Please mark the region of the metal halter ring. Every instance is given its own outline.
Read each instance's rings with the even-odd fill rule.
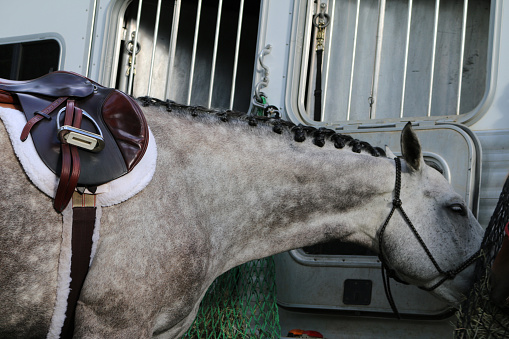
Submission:
[[[67,109],[64,107],[58,112],[57,119],[57,130],[58,136],[61,142],[72,145],[90,151],[94,152],[98,152],[104,149],[105,145],[104,138],[101,129],[97,123],[86,111],[82,110],[82,114],[92,122],[96,128],[99,134],[93,133],[82,129],[67,125],[60,126],[60,115]]]
[[[315,14],[312,21],[313,25],[314,26],[318,28],[323,28],[327,27],[330,23],[330,16],[326,13],[318,13],[320,14]]]

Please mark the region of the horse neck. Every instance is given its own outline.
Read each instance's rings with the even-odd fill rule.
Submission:
[[[295,167],[288,173],[283,172],[275,179],[271,180],[272,189],[269,196],[258,204],[259,211],[249,211],[249,221],[235,235],[236,240],[231,244],[233,253],[239,253],[239,260],[244,261],[330,240],[337,239],[359,243],[371,248],[374,244],[376,231],[389,211],[389,205],[393,184],[391,178],[377,179],[376,173],[370,173],[371,164],[377,162],[365,161],[369,158],[365,158],[351,167],[344,163],[336,163],[332,159],[328,170],[309,164],[298,170],[299,174],[295,175]]]
[[[196,218],[209,227],[212,257],[225,258],[226,262],[217,263],[223,271],[247,261],[331,239],[343,239],[371,246],[375,238],[376,229],[387,215],[394,183],[394,163],[385,158],[378,158],[345,150],[337,150],[330,144],[321,149],[310,142],[297,143],[287,137],[270,132],[245,132],[245,128],[224,125],[212,126],[193,126],[192,139],[185,142],[187,151],[195,155],[195,150],[189,150],[190,144],[200,153],[201,161],[186,170],[187,180],[193,172],[193,201],[200,201]]]

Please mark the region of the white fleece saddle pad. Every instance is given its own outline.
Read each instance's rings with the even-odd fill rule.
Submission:
[[[26,119],[24,113],[14,109],[0,107],[0,116],[6,128],[15,152],[26,173],[34,185],[51,198],[55,197],[58,184],[58,178],[43,162],[38,155],[30,135],[26,141],[22,142],[20,139],[21,132],[26,123]],[[157,153],[157,149],[154,136],[149,128],[149,143],[144,156],[134,169],[125,175],[106,184],[99,186],[96,192],[97,196],[97,205],[105,207],[117,204],[126,200],[135,195],[148,185],[152,178],[156,168]]]

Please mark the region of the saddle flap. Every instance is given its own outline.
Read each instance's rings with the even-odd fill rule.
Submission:
[[[24,81],[19,81],[0,79],[0,90],[15,93],[33,94],[51,97],[55,98],[60,97],[69,97],[84,98],[94,93],[96,86],[88,79],[77,74],[69,72],[59,72],[57,71],[32,80]]]
[[[128,170],[131,171],[141,159],[145,152],[148,145],[148,140],[149,136],[148,127],[143,113],[140,108],[133,99],[122,92],[115,90],[107,97],[102,108],[102,117],[109,130],[114,137],[121,152]]]
[[[79,178],[78,184],[82,186],[95,186],[103,184],[113,180],[127,173],[128,170],[124,160],[117,146],[114,136],[109,132],[109,128],[105,125],[103,120],[100,116],[102,103],[111,90],[106,93],[102,93],[94,95],[94,101],[90,98],[83,100],[77,101],[76,105],[83,109],[93,116],[95,120],[103,132],[104,140],[106,146],[100,153],[95,153],[82,149],[78,150],[81,161],[81,172]],[[61,171],[62,166],[61,159],[61,142],[58,135],[58,127],[56,113],[51,120],[44,119],[32,128],[31,133],[34,144],[39,155],[48,168],[58,176]],[[17,93],[27,120],[29,120],[34,116],[34,112],[39,110],[51,104],[51,101],[45,98],[22,93]],[[95,131],[96,126],[87,119],[83,119],[82,130]],[[97,106],[94,104],[95,100],[99,100],[101,105]]]

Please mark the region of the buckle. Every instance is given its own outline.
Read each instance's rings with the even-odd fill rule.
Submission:
[[[105,146],[105,144],[101,129],[97,123],[86,111],[82,110],[82,114],[92,122],[95,126],[99,134],[98,134],[68,125],[60,126],[60,116],[63,111],[64,113],[67,107],[63,107],[59,112],[57,116],[57,130],[58,136],[61,142],[72,145],[93,152],[100,152]]]

